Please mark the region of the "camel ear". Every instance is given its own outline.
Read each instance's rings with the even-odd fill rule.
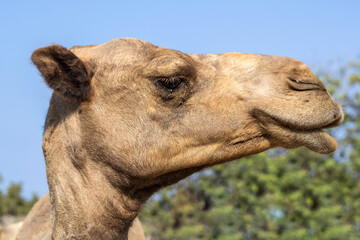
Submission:
[[[90,80],[92,76],[92,72],[90,68],[73,53],[60,45],[53,45],[46,47],[37,49],[32,53],[31,59],[41,73],[49,87],[64,97],[70,99],[85,100],[89,98],[90,92]]]

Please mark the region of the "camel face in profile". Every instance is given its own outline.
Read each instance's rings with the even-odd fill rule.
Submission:
[[[320,129],[338,126],[344,120],[341,108],[329,95],[321,81],[301,62],[290,58],[238,53],[216,54],[188,54],[155,46],[147,42],[134,39],[117,39],[104,44],[79,47],[74,47],[69,50],[57,45],[39,49],[34,52],[32,59],[49,86],[54,89],[46,122],[43,145],[52,207],[52,238],[57,239],[96,239],[100,237],[108,239],[126,239],[127,232],[141,205],[159,188],[172,184],[195,172],[211,166],[261,152],[273,147],[295,148],[303,146],[320,153],[331,153],[337,148],[336,141]]]

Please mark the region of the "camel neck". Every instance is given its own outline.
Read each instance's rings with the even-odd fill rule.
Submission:
[[[81,133],[79,132],[76,114],[68,114],[65,121],[57,119],[47,119],[43,142],[43,149],[45,158],[51,205],[52,239],[106,239],[110,240],[115,239],[127,239],[129,229],[138,212],[140,205],[137,201],[132,200],[126,193],[119,188],[115,188],[109,180],[109,176],[104,174],[104,166],[91,160],[81,146]],[[122,177],[108,171],[105,173],[118,177]]]
[[[95,172],[89,171],[85,174],[77,172],[71,171],[71,176],[64,173],[69,181],[64,181],[64,176],[56,175],[50,179],[52,187],[50,188],[52,225],[52,239],[127,239],[129,229],[133,221],[136,217],[140,205],[136,204],[123,193],[113,189],[101,176],[96,176]]]

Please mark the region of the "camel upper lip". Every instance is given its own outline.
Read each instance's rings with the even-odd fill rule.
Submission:
[[[344,115],[341,111],[341,113],[338,117],[334,118],[334,121],[322,127],[321,128],[321,129],[325,129],[337,127],[338,126],[343,122],[344,118]]]
[[[291,122],[286,120],[287,119],[282,119],[274,115],[270,114],[265,111],[258,109],[257,108],[255,115],[261,114],[262,115],[267,117],[274,121],[279,125],[288,129],[291,129],[295,131],[299,131],[308,132],[321,130],[326,129],[333,128],[338,126],[343,122],[344,116],[343,112],[340,110],[335,114],[334,115],[332,120],[324,121],[324,123],[323,124],[319,123],[318,125],[314,126],[302,125],[304,126],[295,125]]]

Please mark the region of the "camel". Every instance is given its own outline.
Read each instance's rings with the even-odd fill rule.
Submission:
[[[78,46],[67,49],[59,45],[53,45],[35,50],[31,58],[47,84],[53,91],[46,120],[42,147],[45,159],[50,201],[39,201],[26,219],[17,239],[130,239],[129,230],[141,207],[151,195],[160,189],[206,168],[262,152],[274,147],[295,148],[303,146],[322,154],[332,153],[337,147],[337,141],[321,129],[336,127],[344,120],[341,106],[333,100],[322,83],[304,63],[292,58],[240,53],[210,54],[189,54],[156,46],[142,40],[123,38],[98,45]],[[49,221],[37,221],[44,213]],[[51,208],[50,219],[46,216]],[[49,204],[47,208],[40,205]]]

